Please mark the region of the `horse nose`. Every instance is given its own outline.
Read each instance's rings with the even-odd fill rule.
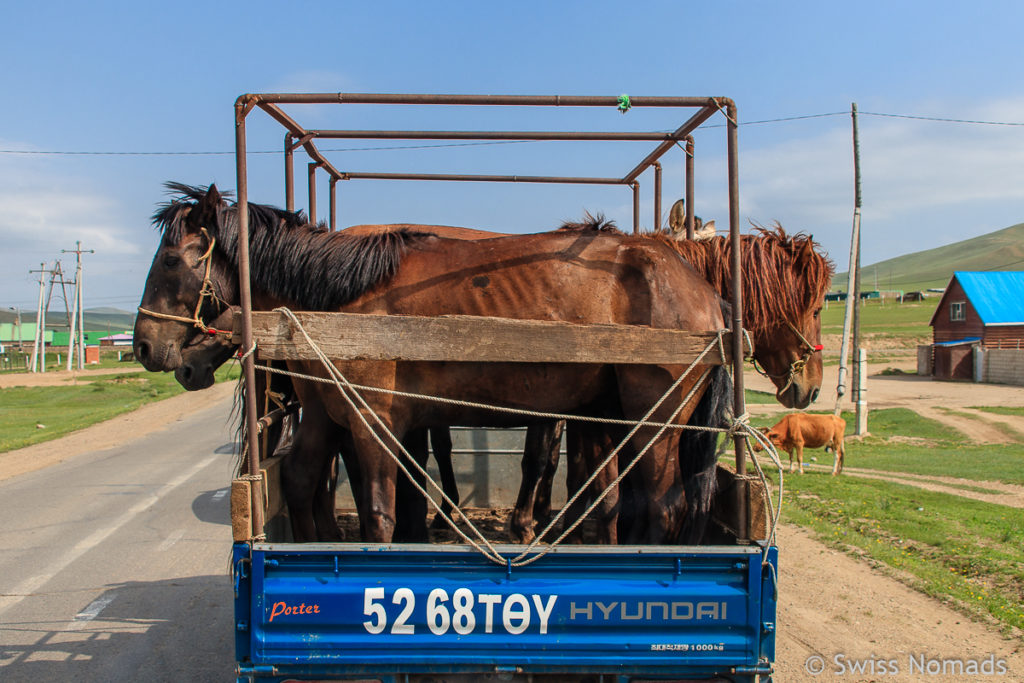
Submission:
[[[144,365],[150,360],[152,353],[152,349],[150,344],[148,341],[140,340],[136,340],[134,346],[134,353],[137,361]]]
[[[816,401],[819,395],[820,389],[816,388],[812,391],[811,396],[811,401],[812,403]]]

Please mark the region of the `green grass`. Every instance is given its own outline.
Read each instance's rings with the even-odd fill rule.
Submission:
[[[745,389],[744,392],[745,404],[771,404],[777,402],[774,393]]]
[[[1020,511],[1004,506],[986,503],[882,481],[830,476],[826,473],[811,472],[805,475],[786,477],[787,496],[782,519],[812,529],[820,539],[830,545],[888,566],[902,579],[924,593],[949,602],[970,615],[997,620],[1007,630],[1024,628],[1024,530],[1020,524]]]
[[[994,407],[972,406],[971,409],[978,410],[1000,415],[1015,416],[1024,416],[1024,407],[1006,407],[1002,406]]]
[[[0,453],[53,439],[135,409],[145,404],[184,392],[171,373],[139,373],[90,376],[90,383],[61,386],[0,388]],[[217,373],[217,381],[229,381],[237,378],[239,373],[237,363],[222,367]]]
[[[860,440],[850,439],[855,426],[855,416],[847,411],[842,417],[847,421],[845,466],[891,472],[901,472],[931,476],[957,477],[977,481],[996,481],[1024,485],[1024,445],[1016,432],[1007,433],[1007,442],[998,446],[973,444],[958,431],[937,421],[922,417],[905,407],[870,411],[868,424],[870,435]],[[819,450],[804,452],[805,463],[815,456],[819,463],[832,464],[832,454]],[[755,427],[772,426],[780,417],[761,416],[750,420]]]
[[[909,302],[901,304],[890,301],[883,303],[876,301],[865,301],[861,308],[860,328],[862,335],[869,335],[875,338],[890,338],[901,339],[911,337],[931,337],[929,322],[938,302],[938,297],[921,302]],[[821,312],[822,334],[842,334],[843,322],[845,311],[845,302],[829,302],[828,308]]]

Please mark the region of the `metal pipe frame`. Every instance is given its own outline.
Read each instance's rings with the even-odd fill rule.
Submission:
[[[685,149],[685,203],[687,208],[685,216],[685,222],[686,238],[691,240],[694,238],[695,226],[695,209],[694,205],[695,197],[694,163],[694,140],[692,135],[687,135]]]
[[[249,262],[247,175],[245,118],[257,106],[286,129],[285,148],[286,204],[294,211],[293,151],[301,146],[309,156],[310,218],[315,221],[315,169],[320,166],[329,174],[331,185],[331,229],[335,229],[335,185],[338,180],[367,179],[394,180],[430,180],[624,185],[632,186],[634,201],[634,232],[639,232],[639,176],[649,168],[655,167],[655,227],[660,226],[661,157],[680,141],[686,141],[686,171],[687,237],[693,236],[693,131],[720,110],[727,119],[727,140],[730,236],[732,247],[732,331],[742,330],[743,303],[740,258],[737,109],[732,99],[721,97],[630,97],[631,107],[697,108],[697,112],[672,133],[634,133],[531,131],[342,131],[305,129],[277,105],[287,104],[335,104],[576,107],[618,107],[619,98],[607,96],[511,96],[338,93],[284,94],[242,94],[235,103],[236,172],[239,213],[239,272],[242,313],[242,343],[245,350],[252,348],[252,307]],[[545,176],[381,173],[342,172],[335,168],[316,146],[315,139],[564,140],[607,141],[658,141],[658,146],[621,178],[584,178]],[[259,451],[256,413],[254,357],[251,353],[243,361],[247,401],[246,421],[249,437],[248,472],[259,472]],[[733,334],[734,414],[745,415],[743,388],[743,334]],[[739,435],[735,439],[736,469],[739,475],[746,474],[745,441]],[[741,533],[746,533],[746,487],[739,486],[737,501]],[[263,510],[257,504],[253,511],[254,534],[260,536],[264,527]]]
[[[654,162],[654,212],[653,229],[656,233],[661,231],[661,224],[660,220],[661,216],[662,196],[662,166],[660,162]]]

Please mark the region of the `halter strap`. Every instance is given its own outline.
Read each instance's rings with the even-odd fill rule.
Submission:
[[[804,354],[790,363],[788,370],[785,374],[772,375],[760,367],[755,358],[751,357],[752,364],[756,371],[763,376],[770,379],[779,379],[786,378],[787,381],[783,388],[779,390],[779,393],[785,392],[793,383],[794,379],[804,368],[813,355],[823,350],[823,345],[819,344],[815,345],[811,344],[797,328],[790,322],[786,319],[785,323],[806,348]]]
[[[205,300],[209,298],[218,304],[218,308],[222,305],[227,305],[216,295],[210,275],[212,264],[212,254],[217,240],[210,236],[205,227],[200,227],[201,232],[208,240],[209,246],[205,253],[198,259],[197,264],[206,261],[204,276],[195,310],[192,318],[156,312],[146,309],[141,306],[137,308],[138,312],[154,318],[169,320],[191,324],[205,334],[212,336],[222,335],[230,337],[233,332],[226,330],[220,330],[207,326],[201,318],[200,314]]]

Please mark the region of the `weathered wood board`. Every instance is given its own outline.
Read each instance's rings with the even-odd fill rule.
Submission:
[[[473,316],[441,316],[431,317],[311,312],[295,312],[296,316],[308,334],[328,357],[334,360],[377,360],[498,362],[674,364],[688,365],[717,338],[717,332],[670,330],[630,325],[578,324]],[[292,360],[316,359],[314,353],[302,335],[281,312],[253,312],[252,317],[258,356],[263,359]],[[720,348],[714,348],[704,358],[704,364],[720,364],[731,361],[731,333],[725,332]],[[235,318],[234,337],[237,344],[241,342],[241,314]]]
[[[287,524],[285,519],[286,511],[281,488],[281,462],[284,455],[278,455],[262,461],[260,465],[263,477],[262,481],[239,478],[232,481],[230,496],[230,505],[233,540],[237,542],[252,540],[254,534],[252,526],[253,510],[256,505],[262,505],[264,509],[265,533],[277,537],[286,530]]]

